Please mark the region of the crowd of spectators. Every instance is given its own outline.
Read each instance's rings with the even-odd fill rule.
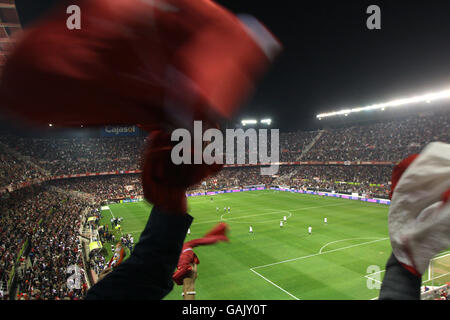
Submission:
[[[121,234],[117,238],[117,242],[114,233],[109,230],[105,230],[106,225],[99,227],[99,231],[103,230],[100,234],[99,232],[100,239],[104,246],[109,244],[111,247],[111,255],[115,252],[116,246],[119,240],[123,248],[127,248],[130,254],[133,250],[135,242],[134,237],[130,234]],[[98,275],[108,267],[109,262],[106,258],[107,254],[107,249],[106,251],[105,246],[103,250],[95,250],[90,252],[89,259],[90,257],[89,264],[91,269]],[[126,250],[124,255],[128,255],[127,250]]]
[[[314,145],[312,149],[304,156],[302,160],[311,161],[354,161],[375,160],[396,161],[404,159],[408,155],[420,152],[427,143],[435,141],[450,143],[450,114],[447,112],[436,114],[425,114],[364,125],[354,125],[341,128],[327,130]]]
[[[389,196],[390,184],[393,166],[354,165],[350,166],[342,165],[300,165],[298,166],[285,166],[281,168],[279,178],[273,181],[274,184],[285,186],[295,186],[300,188],[316,190],[327,190],[344,193],[358,193],[379,198],[385,198]]]
[[[99,251],[92,251],[90,255],[90,257],[89,264],[91,269],[98,275],[107,267],[108,263],[108,260],[107,262],[104,254],[103,254]]]
[[[106,200],[115,200],[127,198],[134,198],[142,195],[143,193],[140,174],[125,174],[121,175],[113,175],[85,177],[66,179],[53,180],[48,182],[48,184],[65,190],[72,190],[88,194],[94,197],[98,204],[99,202]]]
[[[111,218],[111,223],[110,225],[106,223],[100,225],[97,220],[98,240],[102,241],[101,242],[103,246],[100,250],[94,250],[90,251],[89,256],[89,265],[92,270],[98,275],[107,268],[109,262],[106,258],[108,255],[108,251],[107,246],[110,245],[111,247],[111,256],[116,249],[117,242],[120,242],[124,248],[128,248],[128,251],[131,253],[134,247],[135,242],[134,237],[130,234],[123,234],[120,229],[116,229],[116,226],[120,226],[120,222],[124,219],[120,217]],[[96,241],[95,237],[92,241]],[[125,252],[126,256],[127,254],[126,250]]]
[[[140,174],[122,174],[53,180],[41,185],[32,185],[12,192],[0,193],[0,288],[9,282],[11,271],[16,268],[20,299],[80,299],[87,287],[82,276],[82,289],[71,290],[67,285],[67,266],[72,265],[82,266],[79,235],[82,211],[93,204],[89,201],[94,199],[97,206],[103,201],[139,197],[143,195]],[[304,132],[300,131],[280,134],[280,161],[398,161],[411,154],[420,152],[425,145],[432,141],[450,142],[450,113],[441,113],[437,115],[430,114],[363,125],[354,125],[314,132]],[[42,177],[91,172],[120,171],[140,169],[141,154],[146,140],[141,137],[55,139],[25,138],[9,135],[0,137],[0,188]],[[281,165],[277,174],[272,176],[262,175],[260,167],[237,167],[225,168],[217,174],[189,188],[189,192],[236,188],[254,185],[273,185],[295,187],[304,189],[364,194],[370,197],[387,198],[389,193],[392,165]],[[102,255],[93,255],[90,264],[98,272],[104,269],[106,261]],[[99,237],[106,242],[114,242],[111,232],[105,230]],[[125,246],[132,247],[131,239],[125,237],[122,241]],[[29,253],[20,253],[25,243],[29,243]],[[247,161],[250,154],[257,152],[256,148],[246,152]],[[84,198],[73,195],[74,191],[88,196]],[[310,150],[305,149],[316,139]]]
[[[145,138],[139,137],[114,137],[92,138],[78,138],[68,139],[58,138],[54,139],[42,138],[25,138],[9,135],[0,137],[0,141],[21,154],[30,157],[37,165],[51,173],[54,176],[66,174],[75,174],[91,172],[106,172],[124,170],[135,170],[140,168],[140,159],[143,148],[145,144]]]
[[[47,191],[43,188],[39,186],[31,186],[9,194],[1,199],[0,204],[0,279],[4,286],[10,279],[10,274],[13,268],[20,257],[18,256],[27,240],[30,241],[33,234],[38,227],[40,219],[50,211],[54,204],[55,197],[53,193]]]
[[[81,256],[81,247],[79,237],[79,232],[82,215],[82,212],[88,204],[84,203],[80,203],[78,199],[64,199],[64,195],[60,195],[60,203],[57,202],[51,213],[44,216],[41,224],[36,232],[32,235],[31,242],[30,258],[32,266],[26,270],[24,276],[20,278],[20,294],[27,293],[28,296],[35,299],[64,299],[68,300],[81,299],[83,295],[83,290],[86,291],[86,282],[83,272],[83,264]],[[80,273],[79,279],[81,282],[79,288],[71,289],[68,285],[67,281],[68,275],[68,268],[75,265],[79,267]]]
[[[448,288],[444,288],[446,289],[441,289],[439,292],[439,298],[435,299],[438,300],[449,300],[449,292]]]
[[[449,300],[450,283],[446,282],[445,286],[433,287],[425,286],[421,288],[422,297],[426,300]]]
[[[279,167],[279,172],[273,176],[261,175],[261,171],[260,167],[247,167],[225,168],[217,174],[190,188],[190,191],[215,190],[227,188],[234,188],[258,185],[264,185],[268,186],[272,185],[317,190],[327,190],[346,193],[358,193],[380,198],[386,198],[389,193],[392,170],[392,166],[352,165],[353,166],[339,165],[305,165],[287,166],[288,165]]]
[[[135,242],[134,237],[130,234],[123,234],[120,239],[121,243],[124,247],[128,248],[129,252],[131,253],[133,250]]]
[[[317,131],[308,132],[302,131],[280,133],[279,145],[280,162],[303,161],[398,161],[413,153],[420,152],[427,143],[434,141],[450,142],[450,114],[441,112],[437,114],[424,114],[366,124],[353,125],[349,124],[340,128],[331,128],[325,129],[321,132]],[[36,166],[43,169],[51,176],[70,174],[135,170],[141,168],[141,157],[145,144],[145,137],[119,137],[56,139],[42,138],[26,138],[8,135],[0,137],[0,145],[5,145],[9,148],[33,161]],[[11,183],[23,182],[44,175],[39,170],[11,154],[1,153],[0,158],[0,186],[5,186]],[[246,151],[246,164],[250,155],[256,155],[258,148],[247,144]],[[308,151],[307,147],[316,138],[317,140]],[[268,137],[268,151],[271,147],[270,142],[272,138]]]
[[[260,185],[271,186],[269,185],[289,186],[309,189],[332,190],[336,192],[357,193],[386,198],[389,194],[392,166],[353,165],[349,166],[343,165],[304,165],[288,166],[279,166],[279,172],[275,175],[261,175],[261,167],[236,167],[224,168],[220,172],[189,188],[187,192],[195,192]],[[99,204],[103,201],[142,197],[143,191],[140,174],[126,174],[122,175],[86,177],[49,181],[48,184],[66,190],[83,192],[89,195]]]
[[[0,259],[2,266],[0,272],[0,278],[8,282],[11,271],[15,265],[18,293],[17,298],[29,300],[42,299],[80,299],[87,288],[81,255],[79,235],[82,212],[91,205],[83,199],[70,196],[49,186],[30,186],[11,193],[0,202]],[[67,267],[76,265],[81,273],[80,280],[80,289],[71,289],[67,281],[71,273],[67,273]],[[22,251],[22,257],[17,255]]]
[[[294,132],[280,133],[280,162],[287,162],[298,161],[300,156],[305,149],[313,140],[317,136],[318,132],[314,131],[309,132],[305,131],[298,131]]]
[[[37,178],[43,177],[43,175],[37,168],[22,160],[18,158],[14,155],[5,151],[0,149],[0,188],[5,187],[11,184],[19,184]]]
[[[194,186],[190,187],[188,191],[203,190],[201,189],[207,190],[231,188],[243,186],[258,185],[264,184],[269,185],[273,180],[272,176],[261,175],[260,167],[237,167],[235,168],[224,168],[217,174],[208,178]]]

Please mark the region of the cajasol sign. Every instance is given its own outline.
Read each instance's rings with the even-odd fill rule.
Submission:
[[[129,126],[106,126],[102,128],[102,135],[105,136],[137,136],[139,132],[139,130],[137,126],[133,125]]]

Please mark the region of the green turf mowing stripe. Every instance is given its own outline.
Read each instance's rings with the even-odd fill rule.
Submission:
[[[380,204],[303,194],[266,190],[193,197],[188,198],[189,213],[195,218],[186,241],[201,237],[220,221],[224,221],[230,226],[229,243],[221,243],[211,246],[195,248],[200,260],[198,279],[196,283],[197,299],[232,299],[243,300],[266,299],[369,299],[377,296],[378,292],[364,287],[365,282],[369,280],[365,274],[367,266],[372,264],[379,265],[382,270],[391,251],[389,241],[385,240],[388,236],[387,220],[388,216],[388,206]],[[110,207],[115,217],[123,217],[122,228],[124,233],[132,233],[136,242],[146,224],[152,207],[144,201],[136,203],[111,204]],[[164,299],[181,299],[181,287],[175,286],[173,291]],[[107,211],[103,211],[102,224],[110,224],[111,214]],[[275,263],[304,256],[312,256],[307,259],[298,259],[291,262],[273,264]],[[285,215],[288,219],[281,229],[279,223]],[[308,235],[307,228],[312,225],[312,235]],[[254,230],[253,234],[248,233],[250,223]],[[224,212],[225,207],[231,207],[231,212]],[[324,217],[328,218],[328,223],[324,224]],[[272,265],[264,268],[258,266]]]

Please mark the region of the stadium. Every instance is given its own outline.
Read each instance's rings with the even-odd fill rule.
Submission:
[[[283,128],[283,124],[258,116],[228,121],[223,129],[279,129],[279,171],[272,175],[261,175],[260,169],[268,163],[250,163],[251,156],[258,149],[247,148],[244,163],[227,164],[219,171],[186,188],[188,211],[194,218],[184,241],[201,238],[219,223],[227,223],[229,241],[194,249],[200,261],[195,286],[197,300],[378,300],[386,269],[386,264],[392,252],[388,224],[392,173],[395,166],[410,155],[419,154],[432,142],[450,143],[450,94],[445,90],[387,102],[355,108],[330,110],[306,119],[315,125],[312,130]],[[3,121],[0,134],[0,300],[83,300],[90,289],[104,277],[103,273],[113,261],[118,244],[123,248],[124,262],[129,258],[144,231],[154,204],[145,199],[142,177],[143,153],[150,141],[146,131],[136,125],[79,126],[75,128],[59,128],[52,123],[38,129],[13,128]],[[450,247],[434,255],[422,276],[421,285],[421,300],[446,300],[450,289]],[[9,37],[6,28],[21,28],[16,16],[5,11],[15,10],[14,1],[1,1],[0,10],[5,37]],[[164,300],[182,300],[183,286],[174,285],[173,290],[165,296]]]
[[[228,167],[189,190],[189,206],[196,218],[188,238],[200,237],[218,222],[225,221],[231,228],[230,242],[207,248],[199,248],[201,275],[198,284],[198,299],[358,299],[372,299],[377,297],[385,262],[391,251],[387,227],[390,181],[393,166],[407,155],[418,152],[431,141],[450,142],[449,123],[448,107],[443,106],[432,112],[413,113],[409,116],[393,119],[391,114],[383,121],[343,124],[338,128],[329,128],[311,132],[297,131],[280,134],[281,164],[277,176],[261,176],[257,166]],[[83,288],[90,288],[112,256],[111,246],[122,239],[128,254],[133,245],[129,243],[131,237],[137,242],[147,220],[151,206],[143,198],[138,155],[146,137],[50,138],[2,136],[2,211],[7,213],[2,218],[2,287],[5,293],[15,290],[14,296],[30,299],[40,296],[46,299],[83,298],[83,290],[71,292],[64,285],[67,276],[60,267],[75,263],[83,270]],[[440,287],[450,280],[449,255],[446,250],[424,277],[423,286]],[[123,218],[120,231],[113,228],[111,218]],[[166,299],[179,299],[181,292],[178,286]],[[302,274],[296,283],[287,277],[289,273]],[[368,272],[368,266],[379,266],[378,273]],[[103,248],[90,250],[97,239]],[[333,149],[337,139],[345,147]],[[279,224],[285,216],[287,221],[281,229]],[[216,287],[218,272],[222,286]],[[310,236],[306,230],[310,224],[313,230]],[[253,226],[254,233],[249,234],[249,226]],[[374,290],[366,286],[373,281]],[[50,248],[46,254],[41,248]]]

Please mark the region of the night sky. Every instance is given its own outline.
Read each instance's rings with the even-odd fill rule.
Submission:
[[[338,109],[367,105],[450,88],[450,0],[391,0],[387,1],[371,0],[316,0],[312,1],[294,0],[216,0],[233,12],[252,14],[266,25],[283,43],[285,50],[258,85],[257,89],[233,121],[237,122],[244,118],[273,118],[273,127],[283,130],[311,130],[321,126],[315,117],[318,113],[334,111]],[[370,30],[366,28],[367,6],[377,4],[381,10],[381,30]]]
[[[250,117],[261,118],[269,116],[274,119],[274,127],[286,129],[308,129],[314,127],[316,114],[348,107],[362,106],[431,91],[438,91],[450,87],[450,1],[405,1],[401,0],[379,1],[348,0],[334,1],[306,1],[284,0],[273,1],[253,0],[225,0],[217,1],[233,12],[252,14],[265,24],[283,43],[285,50],[259,85],[257,90],[246,104],[238,118]],[[366,10],[370,4],[377,4],[381,10],[381,30],[369,30],[366,26],[367,15]]]

